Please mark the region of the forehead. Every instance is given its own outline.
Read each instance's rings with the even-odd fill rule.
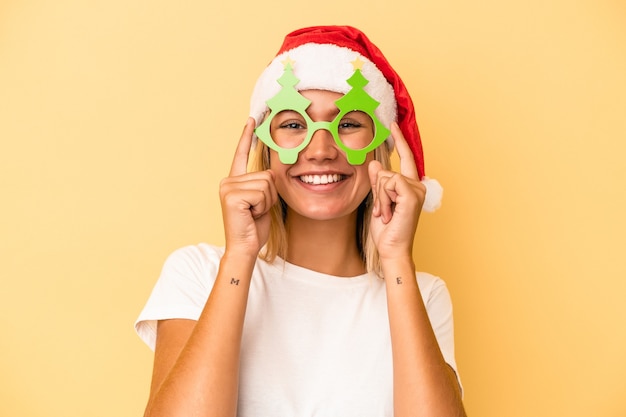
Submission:
[[[311,103],[306,111],[315,121],[317,117],[324,118],[338,114],[339,110],[336,105],[335,102],[345,94],[324,90],[315,90],[311,89],[309,90],[302,90],[299,92],[302,96],[311,101]]]
[[[335,101],[345,94],[329,90],[315,89],[305,89],[303,90],[299,90],[300,94],[309,99],[316,98],[320,99],[324,98],[330,100]]]
[[[312,102],[311,104],[327,105],[329,104],[335,106],[335,102],[343,96],[344,94],[336,92],[325,90],[311,89],[298,91],[300,94]]]

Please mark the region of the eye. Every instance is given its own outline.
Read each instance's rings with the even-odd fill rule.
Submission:
[[[290,121],[285,121],[281,123],[278,127],[281,129],[306,129],[306,127],[301,121],[293,120],[288,120]]]
[[[293,130],[306,129],[306,122],[301,114],[295,111],[289,110],[284,110],[276,114],[272,122],[274,129],[289,130]]]
[[[338,125],[338,129],[357,129],[370,126],[371,124],[371,118],[365,113],[361,111],[352,111],[344,115],[344,116],[340,121]]]
[[[358,128],[362,126],[359,122],[352,120],[348,120],[345,119],[341,120],[338,126],[341,129]]]

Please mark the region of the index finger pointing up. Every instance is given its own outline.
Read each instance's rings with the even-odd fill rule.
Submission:
[[[252,140],[255,124],[255,120],[250,117],[247,121],[237,146],[230,170],[229,176],[235,176],[242,175],[247,173],[247,169],[249,154],[252,144]]]
[[[406,177],[419,180],[419,176],[415,161],[414,156],[398,124],[394,122],[391,126],[391,131],[400,160],[400,173]]]

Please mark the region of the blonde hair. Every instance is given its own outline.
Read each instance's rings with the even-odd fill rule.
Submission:
[[[357,229],[356,240],[358,249],[367,271],[376,273],[379,277],[382,273],[378,252],[369,234],[369,228],[372,206],[372,195],[370,191],[357,209]],[[287,252],[287,233],[286,226],[287,204],[279,195],[279,202],[270,209],[271,223],[268,241],[259,255],[260,258],[268,262],[273,262],[277,256],[285,259]],[[250,168],[254,171],[268,170],[270,166],[270,148],[258,140],[254,150]],[[374,156],[382,165],[384,169],[391,169],[390,151],[385,143],[374,150]]]

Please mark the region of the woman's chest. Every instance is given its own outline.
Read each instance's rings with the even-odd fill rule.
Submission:
[[[341,292],[319,290],[293,291],[288,288],[277,291],[270,290],[251,295],[247,311],[242,344],[240,382],[240,416],[325,416],[334,415],[362,417],[392,415],[392,357],[385,294],[375,288]]]

